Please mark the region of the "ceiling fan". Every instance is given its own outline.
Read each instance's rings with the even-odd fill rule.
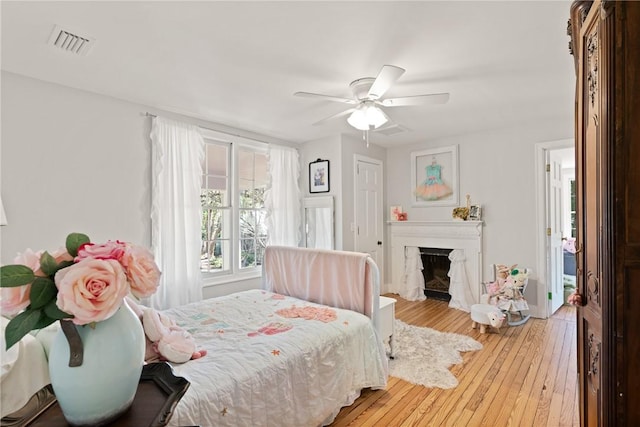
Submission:
[[[353,105],[353,107],[334,115],[318,121],[314,125],[320,124],[333,119],[349,115],[347,122],[354,128],[365,131],[375,130],[388,123],[389,118],[383,109],[388,107],[436,104],[445,104],[449,99],[449,93],[441,93],[417,95],[383,99],[385,93],[405,71],[403,68],[391,65],[384,65],[375,78],[370,77],[360,78],[351,82],[349,86],[353,94],[353,98],[346,98],[307,92],[295,92],[294,96],[308,97]]]

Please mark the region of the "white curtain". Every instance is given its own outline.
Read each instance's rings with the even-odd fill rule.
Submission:
[[[200,268],[201,233],[201,213],[200,194],[204,153],[204,143],[198,127],[159,117],[154,117],[152,125],[151,137],[152,143],[152,249],[162,273],[160,285],[157,292],[149,298],[149,304],[156,309],[164,309],[197,301],[202,300],[202,284]]]
[[[423,267],[419,247],[405,247],[405,271],[403,285],[405,286],[400,290],[399,295],[405,299],[412,301],[422,301],[426,299],[424,292],[425,286],[423,272],[422,274]]]
[[[450,278],[449,294],[452,296],[448,306],[451,308],[459,309],[466,312],[470,312],[470,307],[473,301],[473,298],[467,277],[464,263],[466,258],[465,259],[464,251],[459,249],[453,249],[449,255],[450,265],[450,269],[448,275]]]
[[[270,144],[268,153],[269,161],[270,182],[265,195],[265,206],[267,210],[267,216],[266,220],[269,245],[290,246],[298,246],[300,241],[301,213],[301,194],[298,183],[300,171],[298,152],[292,148]]]

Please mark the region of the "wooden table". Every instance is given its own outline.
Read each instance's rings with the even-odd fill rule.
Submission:
[[[170,366],[166,363],[153,363],[144,365],[138,389],[131,407],[121,416],[116,420],[105,425],[111,427],[159,427],[166,426],[172,414],[175,407],[188,388],[190,384],[186,379],[174,376]],[[58,404],[55,400],[42,410],[34,417],[22,425],[30,427],[69,427]]]

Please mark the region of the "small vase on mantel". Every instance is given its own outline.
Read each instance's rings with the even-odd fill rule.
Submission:
[[[64,320],[67,331],[71,328],[78,332],[74,339],[69,340],[66,336],[74,334],[59,330],[53,340],[49,356],[49,367],[52,386],[64,417],[71,426],[103,426],[113,421],[127,411],[133,402],[137,389],[144,361],[145,349],[145,337],[141,322],[129,306],[124,302],[116,313],[106,320],[95,323],[95,329],[90,325],[78,326]],[[81,339],[82,355],[78,356],[77,337]]]

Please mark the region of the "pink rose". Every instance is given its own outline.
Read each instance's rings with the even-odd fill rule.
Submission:
[[[146,248],[141,246],[131,244],[121,260],[122,264],[125,268],[126,274],[130,282],[131,289],[131,293],[138,298],[143,298],[151,295],[157,290],[161,273],[157,265],[154,260],[152,253]]]
[[[112,241],[110,240],[102,244],[97,244],[89,243],[84,245],[78,250],[78,254],[75,259],[76,262],[89,258],[104,260],[110,259],[120,261],[125,253],[128,244],[118,241]]]
[[[30,302],[30,294],[31,284],[27,285],[7,288],[0,288],[0,307],[3,314],[10,315],[17,314],[28,306]],[[40,258],[43,252],[41,251],[35,252],[30,249],[26,249],[24,253],[20,253],[14,258],[13,263],[26,266],[32,269],[34,273],[42,275],[40,268]]]
[[[122,304],[123,300],[128,293],[129,289],[125,273],[119,262],[111,259],[101,260],[88,258],[57,272],[55,276],[55,282],[58,288],[57,305],[59,309],[74,316],[72,322],[78,325],[83,325],[104,320],[112,316]]]
[[[40,268],[40,259],[44,251],[35,252],[30,249],[26,249],[25,252],[17,254],[13,261],[14,264],[24,265],[30,268],[36,273]]]
[[[57,264],[58,264],[64,261],[73,261],[73,257],[69,254],[65,248],[62,247],[58,249],[51,253],[52,256],[55,260]]]
[[[14,287],[0,288],[0,308],[3,315],[12,315],[17,314],[30,304],[30,294],[31,284],[27,285]]]

